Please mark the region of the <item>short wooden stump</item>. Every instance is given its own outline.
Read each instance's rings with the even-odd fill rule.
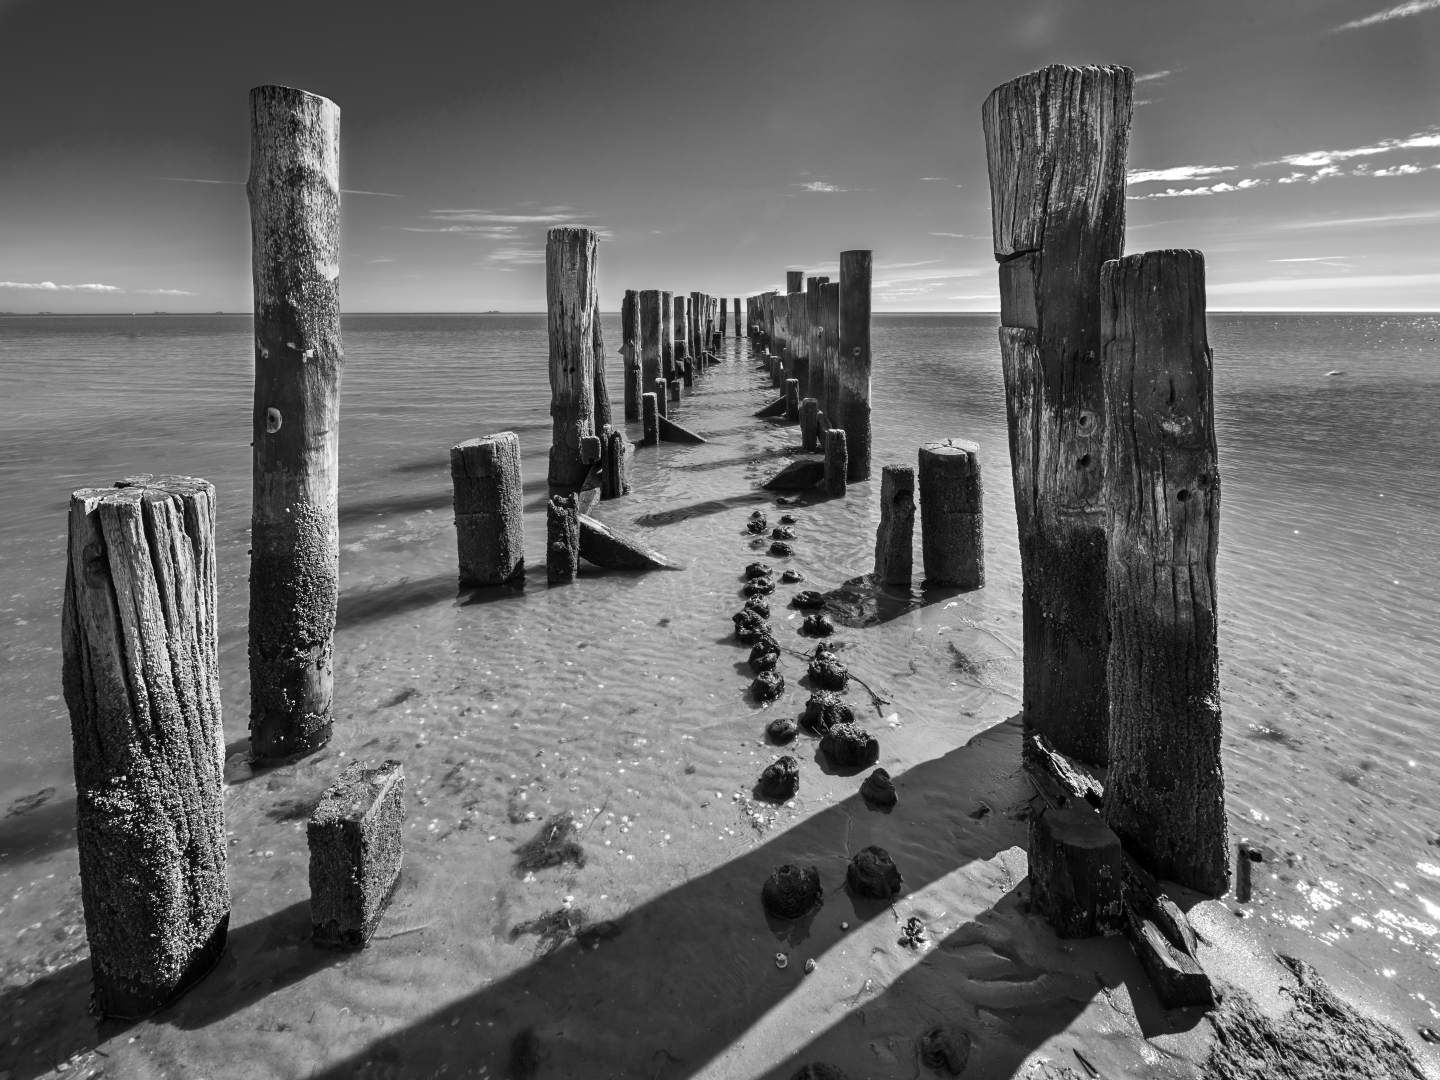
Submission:
[[[379,922],[398,883],[403,859],[403,826],[406,814],[403,765],[390,759],[371,769],[356,761],[345,768],[336,784],[326,791],[308,821],[307,833],[310,856],[309,872],[311,892],[312,942],[322,948],[357,949],[365,946]]]

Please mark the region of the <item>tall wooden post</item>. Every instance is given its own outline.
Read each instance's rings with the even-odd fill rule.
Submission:
[[[1215,572],[1220,529],[1220,482],[1213,414],[1212,354],[1207,342],[1204,260],[1198,250],[1152,251],[1106,263],[1101,272],[1101,338],[1107,430],[1104,446],[1105,500],[1108,520],[1109,764],[1104,804],[1105,821],[1152,874],[1213,895],[1223,895],[1230,882],[1222,765]]]
[[[594,229],[556,226],[547,232],[546,258],[550,381],[552,389],[551,411],[553,432],[549,461],[548,482],[552,487],[580,487],[590,473],[590,463],[583,460],[581,440],[594,435],[594,363],[595,275],[598,241]]]
[[[621,323],[623,367],[625,372],[624,395],[624,416],[626,421],[640,420],[640,404],[641,382],[634,375],[640,366],[639,293],[635,290],[626,290],[622,304]]]
[[[135,476],[114,487],[76,490],[70,502],[67,569],[62,614],[63,690],[71,718],[77,803],[77,840],[82,899],[90,951],[95,1006],[102,1015],[130,1019],[153,1013],[206,974],[224,949],[230,912],[223,799],[224,738],[219,688],[214,488],[205,480],[174,476]]]
[[[823,332],[821,324],[821,290],[828,277],[807,277],[805,297],[807,336],[806,352],[808,360],[806,394],[819,400],[823,398],[824,376]]]
[[[803,286],[804,273],[803,270],[787,270],[786,275],[786,294],[800,292]]]
[[[612,424],[612,416],[605,370],[605,350],[603,338],[603,328],[598,307],[598,292],[594,296],[591,320],[593,339],[594,373],[593,384],[593,397],[594,401],[593,430],[596,436]]]
[[[687,355],[688,325],[688,297],[676,293],[673,298],[673,319],[672,323],[674,339],[674,365],[666,378],[672,379],[678,374],[683,358]]]
[[[828,419],[836,414],[837,406],[838,366],[839,282],[832,282],[821,285],[821,314],[824,351],[821,362],[824,373],[823,396],[817,395],[821,413]]]
[[[450,450],[460,584],[473,587],[498,585],[511,581],[524,574],[524,550],[521,459],[518,435],[509,431],[465,441]]]
[[[668,381],[673,375],[675,369],[674,360],[674,347],[673,294],[668,291],[661,291],[661,369],[658,377],[662,377]],[[647,380],[644,384],[647,388],[653,384]]]
[[[926,583],[933,585],[975,589],[984,586],[983,490],[978,444],[964,440],[949,439],[921,445],[918,458],[923,567]]]
[[[1001,342],[1023,578],[1024,717],[1062,751],[1094,764],[1108,758],[1106,563],[1102,453],[1105,425],[1100,358],[1099,267],[1122,253],[1124,237],[1124,186],[1134,73],[1123,67],[1048,67],[996,88],[985,102],[983,116],[990,176],[995,257],[1000,264]]]
[[[644,290],[639,295],[639,358],[641,366],[641,381],[642,393],[648,392],[653,388],[655,380],[664,374],[663,358],[664,314],[663,294],[658,290]]]
[[[909,587],[912,579],[913,565],[913,535],[915,511],[915,469],[909,466],[887,465],[882,468],[881,501],[881,519],[876,538],[874,576],[880,584]]]
[[[871,437],[870,399],[871,365],[870,341],[872,254],[869,250],[853,250],[840,253],[837,366],[835,382],[835,412],[830,417],[831,423],[847,432],[848,480],[853,483],[870,477]]]
[[[343,366],[339,295],[339,108],[327,99],[288,87],[262,86],[250,91],[251,159],[247,190],[251,212],[255,358],[255,389],[252,422],[252,506],[249,614],[250,728],[252,755],[262,761],[281,760],[317,749],[330,739],[333,690],[332,647],[338,591],[338,440],[340,379]]]
[[[720,297],[720,311],[719,328],[722,339],[728,337],[728,316],[729,312],[728,301],[727,297]],[[736,320],[738,325],[739,312],[737,307],[735,311]]]

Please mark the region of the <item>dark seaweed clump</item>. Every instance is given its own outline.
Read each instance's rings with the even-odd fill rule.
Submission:
[[[565,813],[553,817],[544,823],[539,833],[535,837],[516,848],[517,866],[521,871],[532,871],[561,865],[568,862],[583,869],[586,861],[584,850],[576,839],[576,825],[572,815]]]

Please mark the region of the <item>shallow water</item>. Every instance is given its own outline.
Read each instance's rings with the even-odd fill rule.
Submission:
[[[680,405],[680,419],[713,442],[637,454],[635,494],[599,512],[677,559],[684,571],[643,576],[586,570],[575,587],[546,589],[541,555],[548,396],[543,316],[346,316],[341,446],[342,595],[337,638],[335,742],[323,755],[227,789],[237,941],[217,977],[230,996],[222,1015],[197,1003],[176,1060],[209,1061],[257,1038],[256,1060],[279,1076],[330,1063],[528,963],[535,941],[509,932],[571,896],[595,918],[616,918],[763,852],[783,833],[815,859],[838,858],[880,835],[922,885],[954,869],[955,848],[852,813],[854,779],[824,774],[805,743],[801,799],[760,821],[735,800],[773,755],[746,692],[745,653],[726,641],[743,563],[753,557],[742,521],[761,501],[752,486],[796,440],[794,430],[750,418],[771,393],[731,339],[726,356]],[[1440,977],[1440,854],[1435,703],[1440,697],[1440,449],[1432,435],[1440,394],[1435,316],[1211,316],[1223,500],[1219,575],[1226,777],[1233,832],[1274,850],[1254,911],[1278,945],[1315,955],[1408,1023],[1433,1023]],[[68,723],[59,688],[59,607],[68,491],[142,471],[204,475],[218,487],[222,673],[227,737],[244,739],[247,713],[245,642],[251,371],[246,317],[0,318],[0,387],[8,415],[0,467],[11,500],[0,526],[0,808],[0,995],[64,1012],[83,987],[84,938],[74,874]],[[928,605],[875,629],[841,632],[854,670],[890,702],[870,714],[891,771],[925,790],[925,773],[1018,708],[1019,578],[994,316],[875,317],[874,462],[909,462],[919,442],[956,435],[980,442],[985,473],[987,588],[973,594],[916,596]],[[307,956],[304,809],[348,756],[403,758],[412,796],[406,884],[380,931],[385,942],[344,968]],[[523,590],[456,595],[447,448],[462,439],[508,428],[521,435],[531,567]],[[870,569],[879,481],[801,510],[794,564],[819,588]],[[559,809],[580,813],[591,863],[581,871],[513,875],[510,849]],[[710,945],[703,934],[679,951],[703,970],[686,1005],[743,1001],[755,992],[755,956]],[[39,1075],[35,1046],[62,1059],[71,1051],[29,1023],[0,1056],[15,1077]],[[240,958],[300,949],[252,988]],[[1011,827],[966,856],[985,859],[1024,836]],[[325,1014],[313,1038],[290,1030],[303,1005]],[[802,665],[789,658],[784,709],[798,708]],[[845,819],[840,837],[815,822]]]

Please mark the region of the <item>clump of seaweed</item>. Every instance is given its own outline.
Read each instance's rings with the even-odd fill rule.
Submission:
[[[573,936],[577,936],[585,925],[586,917],[582,909],[566,906],[544,914],[535,919],[517,924],[511,931],[512,940],[523,934],[536,934],[539,939],[539,948],[542,953],[549,953]]]
[[[585,865],[586,857],[583,849],[576,839],[576,824],[572,815],[568,813],[562,813],[551,818],[544,823],[536,836],[515,849],[518,869],[526,872],[558,866],[568,862],[582,869]]]

